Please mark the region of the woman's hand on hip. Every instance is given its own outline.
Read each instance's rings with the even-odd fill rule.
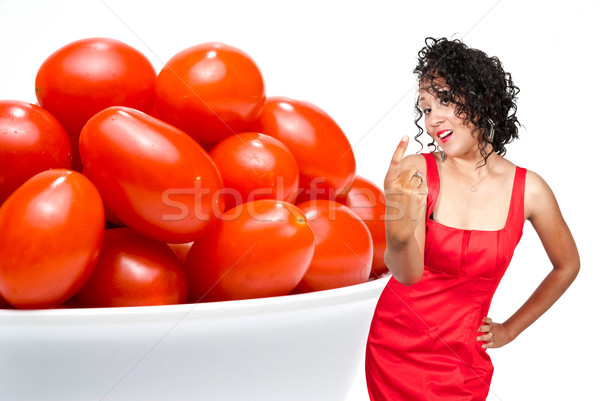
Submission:
[[[498,348],[510,343],[513,339],[509,332],[503,324],[493,322],[491,318],[485,317],[481,326],[479,326],[477,340],[482,342],[482,348]]]

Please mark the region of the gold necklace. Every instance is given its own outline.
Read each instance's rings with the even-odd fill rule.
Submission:
[[[494,168],[496,163],[493,164],[488,171],[488,173],[476,182],[477,183],[471,185],[471,192],[475,192],[477,191],[477,187],[483,180],[489,176]],[[457,170],[462,173],[455,163],[452,163]]]

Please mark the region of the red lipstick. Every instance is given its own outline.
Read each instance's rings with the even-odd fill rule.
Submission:
[[[437,132],[437,135],[443,143],[447,142],[450,138],[451,134],[452,136],[453,131],[448,129],[444,129]]]

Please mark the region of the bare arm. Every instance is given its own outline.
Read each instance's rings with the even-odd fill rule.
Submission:
[[[386,218],[385,222],[387,247],[384,256],[385,261],[388,268],[396,280],[406,285],[414,284],[421,279],[424,267],[423,262],[423,252],[425,236],[425,211],[427,199],[427,190],[425,176],[422,183],[415,175],[416,171],[423,172],[423,157],[418,155],[404,157],[404,153],[408,144],[408,137],[405,141],[401,141],[393,157],[385,179],[384,188],[386,199]]]
[[[527,184],[525,198],[526,217],[531,223],[538,235],[553,267],[548,274],[530,297],[514,314],[501,325],[489,321],[487,328],[492,330],[491,342],[485,344],[490,348],[499,347],[511,341],[540,317],[561,297],[577,276],[580,266],[579,254],[573,237],[562,215],[558,204],[552,191],[545,181],[535,173],[528,171],[527,176]],[[489,334],[481,336],[481,340],[488,340]],[[479,331],[486,331],[485,326],[481,326]]]
[[[417,232],[408,242],[399,242],[392,244],[388,244],[384,256],[386,265],[394,277],[400,282],[406,285],[411,285],[419,281],[423,275],[424,263],[423,247],[419,244]]]

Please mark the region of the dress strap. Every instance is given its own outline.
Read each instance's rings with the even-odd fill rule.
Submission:
[[[427,217],[431,216],[432,213],[439,194],[440,185],[439,174],[436,159],[434,153],[425,153],[421,155],[423,155],[426,161],[427,171],[427,184],[428,188],[427,205]]]
[[[525,183],[526,174],[527,170],[517,166],[516,169],[513,187],[513,191],[511,199],[511,203],[509,211],[509,215],[507,221],[507,225],[518,229],[522,229],[525,220],[524,213],[524,205]]]

